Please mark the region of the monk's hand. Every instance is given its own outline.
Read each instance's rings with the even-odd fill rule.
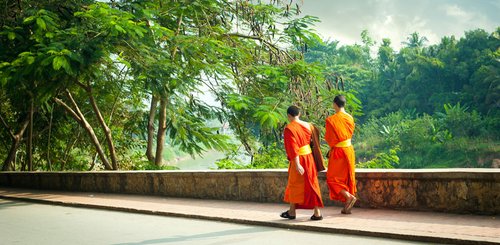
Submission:
[[[303,175],[305,171],[301,164],[300,163],[296,163],[296,168],[300,175]]]

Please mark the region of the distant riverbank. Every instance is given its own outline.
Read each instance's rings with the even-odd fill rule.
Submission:
[[[201,157],[197,155],[194,158],[188,155],[177,159],[177,161],[169,163],[168,165],[177,167],[181,170],[200,170],[217,169],[217,165],[215,163],[217,160],[225,157],[224,153],[212,150],[211,150],[204,153]]]

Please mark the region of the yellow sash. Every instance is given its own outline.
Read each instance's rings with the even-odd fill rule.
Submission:
[[[351,143],[351,139],[347,139],[347,140],[342,141],[336,144],[334,147],[348,147],[352,145]]]
[[[307,145],[300,147],[298,153],[299,156],[303,155],[307,155],[312,153],[312,149],[311,149],[310,145]]]

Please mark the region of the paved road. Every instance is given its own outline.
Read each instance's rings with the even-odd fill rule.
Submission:
[[[403,244],[420,244],[413,242],[358,236],[318,233],[267,227],[235,224],[222,222],[160,216],[112,211],[97,210],[84,208],[66,207],[0,199],[0,244],[32,244],[41,245],[48,244],[52,245],[59,244],[150,244],[276,244],[283,244],[289,245],[294,244]]]

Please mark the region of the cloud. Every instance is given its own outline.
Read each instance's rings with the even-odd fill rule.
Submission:
[[[385,15],[385,19],[383,24],[386,25],[390,24],[390,22],[391,24],[393,19],[391,15],[387,15],[386,17]]]
[[[469,19],[473,16],[471,14],[466,12],[462,9],[456,5],[446,5],[442,8],[444,8],[446,15],[463,19]]]
[[[341,44],[348,44],[361,43],[360,33],[366,28],[374,40],[381,44],[382,38],[391,38],[393,48],[399,49],[408,36],[415,31],[429,39],[428,45],[438,43],[442,37],[454,35],[458,37],[462,37],[465,31],[481,28],[489,32],[493,32],[500,23],[500,4],[496,1],[485,0],[481,1],[457,0],[426,0],[412,1],[386,0],[358,0],[354,1],[348,0],[305,0],[302,9],[302,14],[318,16],[322,22],[318,24],[316,28],[323,38],[333,40],[339,40]]]

